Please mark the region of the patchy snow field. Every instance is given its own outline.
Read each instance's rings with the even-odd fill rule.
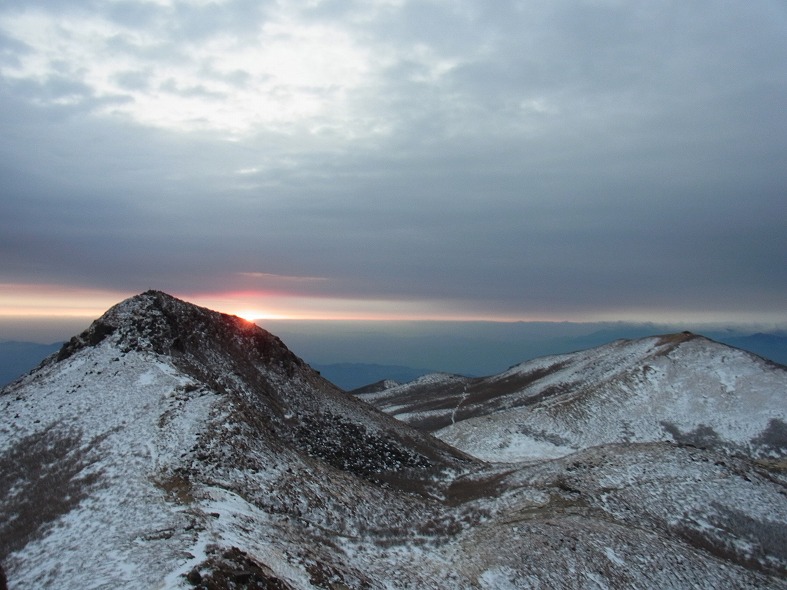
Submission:
[[[23,588],[52,588],[69,579],[72,587],[120,586],[131,578],[144,587],[154,587],[162,570],[175,569],[181,561],[194,534],[184,533],[191,517],[182,509],[174,510],[160,481],[180,463],[183,453],[192,448],[214,409],[217,397],[203,390],[186,391],[192,383],[163,358],[155,354],[133,351],[122,353],[108,341],[63,361],[46,367],[34,377],[12,387],[5,397],[21,395],[13,406],[5,404],[10,419],[0,427],[3,450],[42,428],[53,434],[53,444],[60,444],[60,436],[71,436],[85,458],[83,467],[74,478],[92,480],[84,484],[86,497],[77,506],[53,522],[41,523],[46,532],[15,552],[6,562],[7,570],[21,574],[11,578],[12,586]],[[31,493],[46,482],[28,482],[18,491]],[[34,568],[20,567],[26,564],[37,564]]]

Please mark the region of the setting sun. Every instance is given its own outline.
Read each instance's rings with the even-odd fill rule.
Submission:
[[[239,317],[250,322],[255,322],[259,320],[292,319],[290,315],[284,314],[280,314],[250,309],[233,312]]]
[[[241,318],[250,322],[253,322],[259,319],[266,317],[266,315],[262,312],[254,310],[244,310],[236,313],[237,316]]]

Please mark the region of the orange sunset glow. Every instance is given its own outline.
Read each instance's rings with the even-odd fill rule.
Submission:
[[[509,321],[517,319],[500,315],[477,315],[445,302],[384,300],[306,296],[296,293],[275,293],[251,291],[232,291],[228,292],[190,293],[174,292],[170,294],[201,306],[241,317],[249,321],[270,320],[365,320],[388,321],[411,320],[474,320]],[[52,285],[0,284],[0,317],[13,318],[97,318],[112,306],[137,293]]]
[[[636,308],[617,310],[613,313],[565,312],[559,316],[552,314],[525,316],[502,313],[492,313],[452,300],[411,300],[344,298],[277,292],[247,290],[242,291],[188,293],[174,291],[169,294],[210,309],[238,316],[252,322],[268,320],[353,321],[480,321],[503,322],[532,321],[687,321],[713,323],[734,318],[738,322],[768,322],[780,323],[784,320],[780,315],[715,313],[692,310],[681,312]],[[0,284],[0,319],[20,322],[34,320],[41,322],[51,319],[82,319],[88,323],[103,314],[108,308],[138,293],[127,291],[119,291],[56,285]]]

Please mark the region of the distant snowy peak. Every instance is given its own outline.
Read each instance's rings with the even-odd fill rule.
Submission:
[[[351,392],[365,401],[374,405],[387,413],[397,415],[396,408],[410,406],[402,405],[405,400],[421,400],[428,403],[428,399],[435,390],[439,390],[444,394],[461,390],[465,384],[471,382],[471,378],[444,373],[432,373],[420,377],[412,381],[402,384],[394,382],[387,387],[374,387],[373,390],[362,389]]]
[[[400,383],[394,380],[389,379],[385,379],[380,381],[366,385],[348,392],[353,395],[358,396],[370,395],[386,391],[396,387],[400,385]]]
[[[412,383],[377,394],[369,401],[399,418],[421,428],[435,432],[444,441],[485,460],[508,461],[556,457],[596,445],[623,442],[675,441],[681,443],[735,448],[758,456],[787,456],[787,371],[784,367],[689,332],[632,340],[620,340],[600,347],[569,354],[545,357],[517,365],[499,375],[478,379],[436,379],[429,388]]]

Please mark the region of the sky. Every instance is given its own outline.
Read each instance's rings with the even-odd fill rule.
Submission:
[[[254,318],[354,320],[631,321],[709,321],[787,323],[787,5],[781,0],[726,1],[508,0],[275,0],[0,0],[0,338],[53,322],[90,320],[124,297],[155,288],[209,307]]]

